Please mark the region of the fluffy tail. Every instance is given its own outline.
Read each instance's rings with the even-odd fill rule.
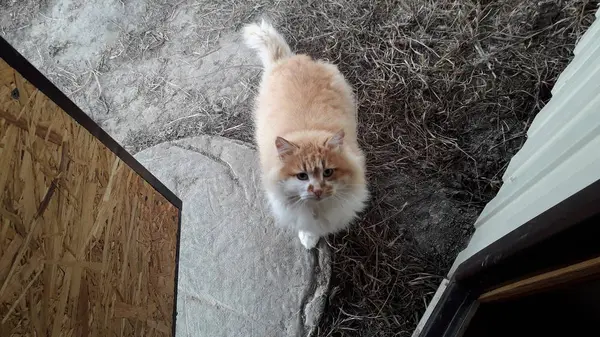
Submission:
[[[281,34],[278,33],[272,25],[263,20],[262,20],[261,24],[251,24],[244,27],[243,34],[246,45],[252,49],[256,50],[265,68],[269,67],[274,63],[280,60],[284,59],[293,55],[289,46]]]

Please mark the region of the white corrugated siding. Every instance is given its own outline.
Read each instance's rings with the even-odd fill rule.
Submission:
[[[527,133],[528,138],[523,147],[512,159],[503,177],[504,183],[497,195],[484,209],[475,224],[476,230],[467,248],[459,254],[450,273],[463,261],[524,223],[594,182],[600,179],[600,18],[600,11],[597,11],[595,22],[580,40],[574,51],[575,57],[559,78],[552,91],[553,96],[549,102],[536,116]]]

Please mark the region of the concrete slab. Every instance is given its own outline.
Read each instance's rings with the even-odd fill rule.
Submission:
[[[261,68],[253,52],[241,43],[238,27],[252,16],[260,14],[252,4],[220,2],[208,4],[197,4],[188,1],[114,0],[44,0],[0,1],[0,31],[7,40],[104,129],[131,153],[165,141],[205,134],[231,135],[250,128],[251,123],[246,116],[251,109],[252,85],[258,78]],[[16,15],[21,15],[22,22],[17,21]]]
[[[322,313],[331,271],[329,251],[322,241],[318,250],[307,252],[295,238],[295,234],[275,226],[259,188],[260,184],[257,157],[254,150],[246,144],[219,137],[201,136],[157,145],[138,153],[135,157],[183,200],[183,207],[178,301],[177,336],[228,336],[310,336]]]

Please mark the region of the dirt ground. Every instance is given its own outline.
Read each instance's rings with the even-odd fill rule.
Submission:
[[[528,125],[548,100],[554,81],[570,60],[573,46],[591,22],[598,1],[571,0],[519,1],[334,0],[330,1],[227,0],[223,1],[101,0],[0,0],[0,33],[132,153],[162,142],[202,134],[218,135],[251,142],[252,128],[249,112],[261,69],[253,55],[240,42],[238,32],[242,25],[265,16],[279,26],[294,50],[336,63],[355,88],[359,106],[361,143],[367,151],[370,186],[373,196],[370,208],[350,231],[328,238],[334,254],[334,276],[327,312],[320,325],[319,336],[409,336],[455,256],[467,242],[478,213],[495,194],[508,161],[522,145]]]

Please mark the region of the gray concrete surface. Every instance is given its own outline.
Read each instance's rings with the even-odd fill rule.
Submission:
[[[259,188],[259,175],[256,151],[243,143],[219,137],[201,136],[161,144],[137,153],[136,158],[181,198],[184,204],[181,241],[177,333],[178,337],[204,336],[211,337],[228,336],[260,337],[271,336],[309,336],[321,317],[331,272],[327,245],[322,241],[318,250],[307,252],[291,232],[275,227]]]
[[[207,1],[103,0],[9,0],[0,2],[0,31],[3,37],[39,69],[113,137],[130,151],[135,152],[161,142],[201,134],[230,135],[251,130],[251,124],[247,119],[252,96],[251,83],[255,83],[261,70],[254,53],[241,44],[238,28],[259,14],[251,4]]]

